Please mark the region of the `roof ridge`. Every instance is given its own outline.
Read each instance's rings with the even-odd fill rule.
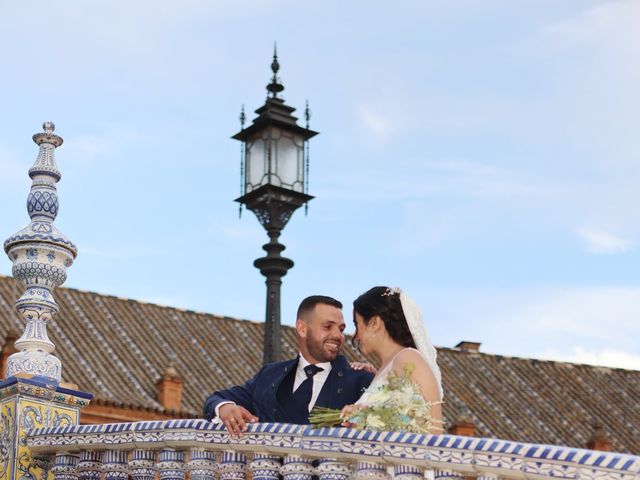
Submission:
[[[640,370],[630,368],[601,365],[558,360],[533,357],[518,356],[503,354],[478,351],[470,352],[451,347],[448,347],[434,346],[438,352],[443,351],[451,352],[455,354],[470,355],[480,355],[488,357],[494,357],[520,361],[533,362],[538,362],[550,364],[559,364],[572,367],[584,367],[592,369],[623,371],[634,372],[640,372]]]
[[[479,351],[468,352],[452,347],[434,346],[439,351],[448,351],[458,354],[464,354],[479,355],[531,362],[532,361],[576,367],[582,367],[609,370],[635,372],[640,371],[632,368],[619,367],[548,359],[532,357],[527,357]],[[176,311],[227,320],[236,321],[249,322],[255,324],[263,324],[263,321],[218,314],[162,304],[125,297],[72,287],[64,287],[60,286],[58,290],[62,289],[111,298],[125,302],[131,302],[142,305],[149,305],[163,309]],[[281,328],[291,329],[296,327],[282,323]],[[13,279],[12,277],[0,274],[0,281],[3,279]]]
[[[199,413],[193,410],[186,408],[172,409],[174,408],[159,407],[151,405],[143,405],[130,402],[124,402],[110,398],[107,398],[103,396],[94,396],[91,402],[98,405],[122,407],[131,409],[166,414],[175,413],[182,415],[199,418]]]
[[[147,301],[105,293],[101,293],[96,291],[83,289],[75,287],[64,286],[56,287],[56,290],[66,290],[73,291],[85,294],[91,294],[114,299],[125,302],[131,302],[143,305],[149,305],[164,309],[173,310],[186,313],[191,313],[204,316],[235,321],[244,321],[259,324],[265,323],[263,321],[243,318],[233,316],[202,311],[163,304],[155,302]],[[4,279],[13,280],[13,277],[0,274],[0,282]],[[292,328],[292,326],[282,324],[282,326]]]

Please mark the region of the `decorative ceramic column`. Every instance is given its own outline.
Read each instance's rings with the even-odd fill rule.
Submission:
[[[215,452],[201,448],[191,448],[187,468],[190,474],[190,480],[214,480],[217,472],[217,466],[215,456]]]
[[[336,459],[327,458],[325,459],[320,459],[317,469],[319,480],[348,480],[351,475],[351,470],[347,464]]]
[[[261,454],[256,453],[250,463],[250,467],[253,480],[278,480],[281,466],[281,458],[277,456]]]
[[[312,478],[315,473],[315,469],[312,463],[312,459],[294,455],[288,455],[284,457],[283,464],[281,471],[284,480],[312,480]]]
[[[55,347],[48,337],[46,326],[59,310],[51,292],[66,280],[66,268],[70,266],[77,254],[76,248],[53,224],[59,208],[56,186],[61,177],[55,161],[54,151],[64,140],[54,133],[54,123],[44,122],[44,132],[35,134],[32,139],[39,147],[39,154],[29,173],[33,183],[26,204],[31,223],[5,241],[4,248],[13,263],[12,274],[25,291],[15,304],[16,311],[26,324],[25,331],[15,343],[17,351],[7,359],[7,379],[0,384],[0,480],[32,479],[47,480],[51,466],[55,477],[71,479],[76,475],[73,463],[79,459],[74,455],[60,455],[52,467],[49,463],[49,458],[32,455],[24,439],[31,428],[60,427],[79,423],[80,409],[88,404],[92,395],[61,386],[61,361],[52,354]],[[96,477],[94,473],[87,465],[87,459],[81,456],[80,461],[84,466],[79,476],[84,479]]]
[[[434,475],[435,480],[465,480],[467,477],[459,473],[454,472],[451,470],[441,469],[437,469],[439,470],[435,470]],[[476,477],[480,479],[480,476]]]
[[[65,452],[60,452],[55,454],[55,462],[51,471],[54,475],[54,480],[77,480],[78,478],[77,466],[79,459],[79,455]]]
[[[220,464],[218,466],[219,475],[221,480],[246,480],[247,464],[246,456],[244,453],[231,450],[229,451],[223,451],[221,454]]]
[[[358,462],[355,469],[354,478],[356,480],[390,480],[390,477],[387,471],[386,465],[381,463],[365,462]]]
[[[184,452],[172,449],[173,448],[166,448],[161,450],[158,456],[157,468],[159,472],[160,480],[184,480],[185,476],[185,463],[184,465],[185,456]]]
[[[47,322],[54,318],[59,309],[52,294],[53,290],[66,280],[66,269],[70,266],[77,255],[77,247],[56,229],[53,223],[58,213],[59,207],[56,184],[62,177],[56,165],[54,152],[63,142],[63,138],[53,133],[56,126],[51,122],[44,122],[44,132],[35,134],[32,139],[39,147],[39,153],[35,163],[28,173],[33,182],[27,201],[27,210],[32,223],[6,240],[4,244],[5,251],[13,263],[12,273],[14,278],[19,281],[25,290],[21,297],[16,301],[15,308],[18,314],[27,324],[22,336],[15,343],[15,347],[20,351],[8,357],[7,378],[20,375],[31,376],[40,376],[59,382],[61,378],[61,363],[52,353],[55,347],[47,335]]]
[[[155,480],[157,470],[155,464],[156,454],[153,450],[135,449],[132,453],[131,459],[128,464],[133,480]]]
[[[77,469],[79,474],[79,480],[100,480],[102,467],[103,465],[101,452],[97,451],[84,450],[80,452],[79,461],[77,465]]]
[[[102,452],[102,460],[104,476],[104,480],[127,480],[128,476],[128,464],[127,462],[128,452],[123,450],[107,450]]]
[[[424,469],[419,467],[407,464],[398,464],[394,466],[394,480],[423,480],[425,475],[424,474]]]

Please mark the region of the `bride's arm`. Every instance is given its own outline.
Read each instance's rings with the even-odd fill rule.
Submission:
[[[416,350],[404,350],[398,354],[394,362],[393,371],[398,375],[404,375],[404,367],[408,364],[413,364],[415,368],[412,373],[411,380],[419,386],[422,395],[427,401],[437,404],[432,405],[431,412],[431,416],[439,422],[442,422],[442,403],[435,403],[440,401],[440,395],[438,386],[432,370],[422,356]],[[442,433],[443,429],[440,427],[443,423],[438,423],[431,433]]]

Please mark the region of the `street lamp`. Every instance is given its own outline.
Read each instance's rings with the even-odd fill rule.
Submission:
[[[307,128],[310,117],[308,106],[305,111],[306,128],[297,124],[297,118],[292,115],[295,109],[287,105],[278,95],[284,88],[277,75],[279,68],[276,50],[271,65],[273,76],[267,88],[268,94],[264,105],[254,111],[258,115],[248,127],[244,128],[245,117],[243,108],[240,118],[242,131],[231,137],[242,142],[241,174],[242,179],[241,196],[236,201],[253,211],[269,236],[269,242],[261,247],[267,252],[266,256],[256,259],[253,264],[266,277],[267,295],[263,359],[264,363],[280,360],[281,354],[280,312],[280,295],[281,279],[295,263],[280,254],[286,247],[277,240],[295,210],[313,198],[308,193],[308,140],[318,133]]]

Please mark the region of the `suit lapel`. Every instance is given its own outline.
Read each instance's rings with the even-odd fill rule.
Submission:
[[[295,373],[298,363],[298,359],[296,358],[283,364],[281,369],[275,377],[271,386],[274,391],[274,398],[276,407],[279,411],[279,417],[288,419],[290,416],[286,407],[286,403],[292,396],[293,383],[295,379]],[[291,381],[284,381],[291,379]]]

